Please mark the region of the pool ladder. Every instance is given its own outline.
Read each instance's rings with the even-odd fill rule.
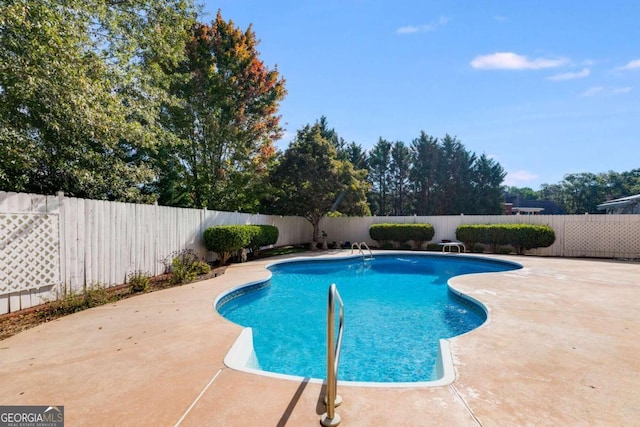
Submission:
[[[354,250],[358,248],[359,253],[363,255],[363,260],[369,260],[373,259],[373,254],[371,250],[366,243],[365,241],[359,243],[355,242],[352,244],[351,248],[351,252],[353,255]],[[363,247],[368,251],[369,255],[365,255],[365,253],[363,249]]]
[[[341,420],[340,416],[335,411],[335,407],[339,406],[342,402],[342,398],[337,393],[337,378],[344,323],[344,306],[342,300],[335,284],[331,284],[329,288],[328,299],[327,322],[327,392],[325,396],[325,404],[327,408],[327,412],[322,415],[320,422],[323,426],[330,427],[336,426],[340,424]],[[339,307],[339,322],[337,343],[335,339],[335,316],[336,302]]]

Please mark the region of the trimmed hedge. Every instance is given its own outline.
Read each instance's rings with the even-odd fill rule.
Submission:
[[[435,233],[432,225],[427,223],[423,224],[404,224],[382,223],[371,225],[369,229],[369,235],[372,239],[377,241],[380,247],[388,246],[390,243],[397,244],[403,244],[412,240],[417,244],[419,249],[424,242],[430,241],[433,237]]]
[[[220,226],[213,226],[206,229],[203,235],[204,244],[207,250],[215,252],[220,260],[221,265],[225,265],[231,256],[236,252],[246,248],[256,251],[261,247],[276,243],[279,235],[278,229],[274,226],[266,225],[224,225]]]
[[[277,227],[270,225],[249,225],[250,231],[252,234],[248,247],[254,256],[258,254],[261,247],[272,245],[276,244],[279,236],[279,231]]]
[[[512,245],[518,254],[524,254],[524,251],[530,249],[551,246],[555,241],[555,232],[551,227],[544,225],[520,224],[471,224],[458,226],[456,230],[456,238],[464,242],[470,247],[477,243],[482,243],[491,245],[494,253],[502,245]]]

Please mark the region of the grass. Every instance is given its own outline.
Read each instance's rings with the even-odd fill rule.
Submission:
[[[285,247],[277,248],[261,251],[259,258],[265,258],[275,256],[285,255],[303,252],[305,252],[309,250],[302,247],[296,246],[289,246]]]

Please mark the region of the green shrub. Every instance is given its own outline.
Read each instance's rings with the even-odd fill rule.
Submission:
[[[428,245],[427,243],[426,250],[429,251],[440,251],[441,249],[440,245],[436,243],[429,243]]]
[[[208,274],[211,270],[211,268],[209,264],[204,261],[198,261],[192,265],[192,268],[196,274],[197,275],[201,275]]]
[[[514,251],[513,250],[511,247],[507,246],[502,246],[498,248],[498,253],[501,254],[510,254]]]
[[[277,227],[270,225],[247,225],[247,227],[251,236],[247,247],[248,247],[254,257],[258,255],[261,247],[263,247],[276,244],[279,237],[279,231]]]
[[[216,253],[220,261],[220,265],[225,265],[233,254],[238,251],[249,246],[253,237],[257,231],[244,225],[225,225],[221,226],[213,226],[206,229],[203,235],[204,244],[207,249]]]
[[[54,301],[50,302],[45,316],[50,316],[57,317],[78,312],[90,308],[106,304],[112,302],[117,301],[120,297],[115,293],[109,292],[105,286],[98,284],[93,284],[85,288],[83,293],[78,293],[71,291],[65,294]]]
[[[140,270],[138,270],[129,274],[128,279],[129,286],[132,293],[143,292],[148,291],[150,283],[150,278],[148,274]]]
[[[514,247],[518,254],[523,254],[525,250],[534,248],[547,247],[554,243],[555,239],[555,233],[551,227],[542,225],[522,224],[474,224],[458,226],[456,230],[456,238],[461,241],[465,242],[468,246],[473,247],[477,243],[482,243],[491,245],[493,252],[497,252],[500,245],[510,245]]]
[[[183,250],[177,252],[173,258],[171,264],[171,276],[169,282],[172,285],[187,283],[193,281],[198,276],[194,266],[200,261],[195,253],[191,250]]]
[[[176,285],[194,281],[198,275],[207,274],[210,270],[210,266],[204,261],[191,249],[184,249],[186,250],[175,251],[162,262],[165,264],[165,271],[171,274],[169,281],[170,285]]]
[[[432,224],[403,224],[381,223],[371,225],[369,229],[369,234],[372,239],[377,241],[380,246],[384,248],[386,243],[394,243],[405,244],[409,241],[413,240],[419,249],[425,242],[431,241],[435,233]]]
[[[512,229],[515,235],[512,245],[515,247],[518,254],[524,254],[525,250],[536,248],[547,247],[551,246],[555,241],[555,232],[550,226],[544,225],[513,224]]]
[[[472,251],[475,253],[483,253],[485,248],[484,244],[476,243],[472,246]]]

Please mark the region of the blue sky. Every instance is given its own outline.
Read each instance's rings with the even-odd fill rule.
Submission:
[[[379,137],[408,144],[423,131],[438,138],[448,134],[458,137],[468,150],[493,157],[508,173],[505,184],[538,189],[542,183],[557,184],[566,173],[626,171],[640,167],[640,0],[475,1],[343,0],[304,1],[262,0],[205,1],[203,21],[211,21],[220,8],[225,19],[244,29],[251,23],[260,41],[260,57],[270,69],[276,66],[286,80],[287,96],[279,108],[287,133],[277,146],[284,150],[298,129],[324,115],[342,138],[370,150]]]

